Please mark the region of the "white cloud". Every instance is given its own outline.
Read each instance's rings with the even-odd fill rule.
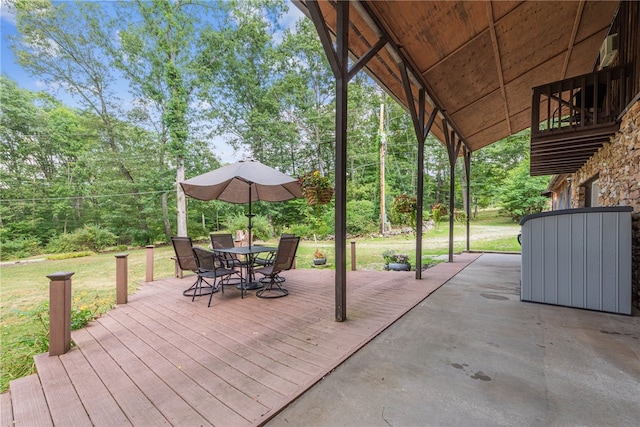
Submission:
[[[16,22],[15,12],[9,8],[5,0],[4,2],[0,2],[0,19],[9,23],[15,26]]]

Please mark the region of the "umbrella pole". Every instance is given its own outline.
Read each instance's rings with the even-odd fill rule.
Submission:
[[[253,218],[252,209],[251,184],[249,184],[249,212],[247,216],[248,218],[248,224],[249,244],[249,249],[251,249],[252,243],[252,216]]]

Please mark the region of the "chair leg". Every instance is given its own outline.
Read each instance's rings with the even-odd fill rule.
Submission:
[[[270,282],[261,289],[256,292],[256,296],[260,298],[279,298],[288,295],[288,290],[282,288],[280,284],[282,282],[277,280],[278,275],[272,275]]]
[[[193,297],[207,295],[216,291],[212,285],[205,281],[206,286],[202,286],[202,278],[198,277],[198,279],[187,289],[183,291],[183,295],[188,297],[192,297],[193,302]]]

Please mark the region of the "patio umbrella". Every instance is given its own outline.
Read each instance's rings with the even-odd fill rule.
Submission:
[[[201,200],[220,200],[232,203],[249,203],[248,221],[249,245],[251,247],[252,213],[252,201],[267,201],[272,202],[289,200],[295,198],[303,197],[300,187],[296,179],[280,172],[255,160],[243,160],[192,178],[180,183],[185,195]]]

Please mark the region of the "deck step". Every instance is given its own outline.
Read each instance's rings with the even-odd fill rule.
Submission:
[[[34,357],[38,373],[51,416],[55,425],[84,426],[91,426],[92,424],[74,387],[59,357],[57,356],[50,356],[45,353]]]
[[[41,384],[38,375],[35,374],[17,379],[10,382],[11,400],[13,412],[14,426],[18,427],[22,426],[26,427],[37,426],[42,427],[54,425],[50,415],[49,410]]]
[[[9,391],[4,393],[0,394],[0,427],[8,427],[13,426],[13,413],[11,401],[11,396]]]

